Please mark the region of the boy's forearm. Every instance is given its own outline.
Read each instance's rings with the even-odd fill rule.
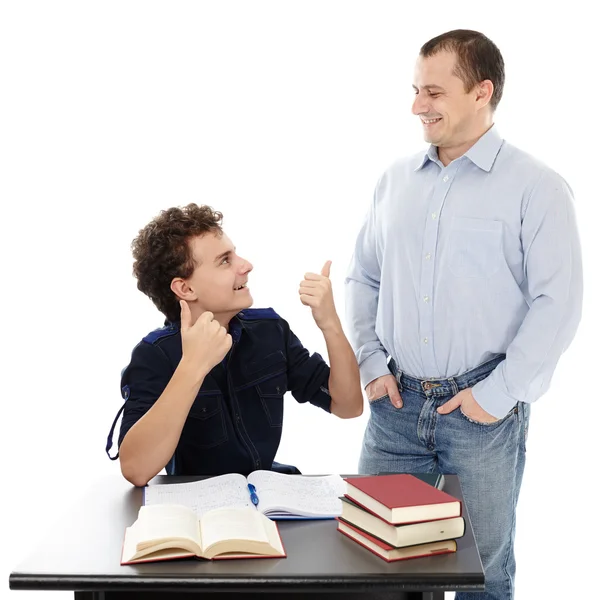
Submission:
[[[361,415],[363,410],[363,397],[360,384],[360,376],[357,362],[353,351],[343,331],[339,320],[332,325],[322,330],[326,343],[330,365],[329,390],[331,397],[331,412],[340,418],[353,418]]]
[[[121,470],[125,478],[136,486],[143,486],[153,477],[160,472],[172,457],[177,446],[190,409],[198,393],[205,376],[192,367],[185,364],[183,359],[161,395],[149,411],[127,432],[119,450],[120,456]]]

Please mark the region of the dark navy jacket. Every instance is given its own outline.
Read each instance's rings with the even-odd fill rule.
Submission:
[[[234,344],[225,359],[207,375],[191,408],[174,455],[166,468],[167,474],[184,475],[214,475],[235,472],[247,475],[254,470],[276,468],[274,460],[281,438],[283,419],[283,400],[285,392],[290,391],[298,402],[309,402],[330,412],[331,399],[328,391],[329,367],[318,353],[310,355],[290,329],[288,323],[271,309],[245,309],[230,321],[229,330]],[[182,357],[180,322],[166,322],[165,326],[148,334],[133,350],[130,365],[122,372],[121,389],[125,403],[121,410],[123,416],[118,443],[119,447],[129,429],[149,410],[165,389]],[[106,451],[110,449],[117,416],[109,435]]]

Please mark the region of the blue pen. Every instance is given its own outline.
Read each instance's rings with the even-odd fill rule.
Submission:
[[[256,489],[254,485],[252,484],[248,484],[248,488],[250,492],[250,496],[252,503],[256,506],[258,505],[259,501],[259,499],[256,493]]]

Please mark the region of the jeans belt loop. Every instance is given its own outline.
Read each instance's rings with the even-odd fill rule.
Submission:
[[[396,373],[395,378],[396,376],[397,385],[400,392],[402,389],[401,380],[403,373],[402,369],[396,368]]]

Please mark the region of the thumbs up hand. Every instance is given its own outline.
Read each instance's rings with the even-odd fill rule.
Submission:
[[[206,374],[223,359],[232,346],[232,338],[214,317],[212,312],[203,312],[193,324],[190,308],[185,300],[181,300],[181,330],[183,357],[191,365]]]
[[[339,326],[339,320],[334,303],[331,282],[329,278],[330,274],[331,261],[327,260],[320,274],[312,273],[306,273],[303,280],[300,285],[299,290],[300,299],[303,304],[310,307],[315,321],[317,325],[322,331]]]

